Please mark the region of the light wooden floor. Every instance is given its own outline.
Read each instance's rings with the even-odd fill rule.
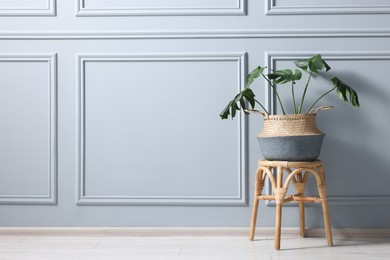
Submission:
[[[334,247],[326,247],[326,240],[321,231],[309,229],[307,238],[300,238],[298,229],[282,229],[281,251],[273,250],[273,229],[257,229],[256,240],[251,242],[247,237],[248,229],[209,229],[205,228],[197,229],[127,229],[46,229],[14,229],[0,228],[0,260],[6,260],[26,259],[30,260],[63,259],[91,259],[95,260],[106,259],[147,259],[214,260],[245,260],[306,259],[314,260],[331,259],[340,259],[344,260],[353,259],[390,259],[390,244],[389,231],[381,230],[376,231],[352,230],[334,230]]]

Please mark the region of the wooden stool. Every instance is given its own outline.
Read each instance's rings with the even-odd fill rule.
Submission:
[[[255,190],[253,210],[250,229],[250,240],[254,240],[259,200],[276,200],[276,214],[275,247],[276,251],[280,249],[281,226],[282,210],[282,204],[294,201],[299,202],[300,222],[300,236],[305,237],[305,219],[304,202],[313,202],[322,203],[323,216],[328,246],[333,246],[331,227],[328,211],[327,199],[325,183],[325,175],[322,161],[318,160],[309,162],[272,161],[271,161],[265,160],[259,160],[255,181]],[[319,197],[304,196],[304,191],[307,180],[309,174],[313,174],[316,179]],[[265,195],[261,194],[263,189],[266,176],[271,180],[274,195]],[[289,185],[292,180],[296,193],[295,195],[286,195]],[[283,173],[288,172],[288,176],[283,185]],[[273,175],[273,169],[276,169],[276,176]]]

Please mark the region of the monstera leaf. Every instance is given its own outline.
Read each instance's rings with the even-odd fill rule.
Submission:
[[[221,119],[227,119],[230,114],[232,119],[234,118],[238,110],[244,109],[245,111],[247,102],[251,105],[252,109],[255,107],[255,95],[251,89],[250,88],[246,88],[234,97],[234,99],[230,101],[220,114]]]
[[[332,77],[331,81],[336,88],[336,91],[340,99],[344,100],[344,102],[349,102],[355,107],[360,107],[358,95],[356,91],[336,77]]]
[[[254,82],[254,80],[257,78],[262,75],[263,72],[266,67],[257,66],[252,72],[247,75],[245,86],[245,89],[250,87],[249,86]]]
[[[306,59],[301,59],[294,62],[298,68],[294,71],[290,69],[275,70],[265,76],[264,71],[266,67],[257,66],[252,72],[247,75],[244,88],[234,97],[222,111],[220,114],[221,119],[233,118],[237,115],[237,111],[242,110],[246,113],[249,113],[245,110],[251,107],[253,110],[258,104],[267,115],[269,112],[259,101],[255,99],[255,95],[251,88],[252,83],[261,76],[268,82],[279,103],[280,108],[283,114],[286,114],[284,108],[283,103],[276,88],[277,84],[282,84],[291,83],[291,91],[294,114],[301,114],[307,91],[312,78],[314,78],[321,71],[328,72],[331,68],[322,58],[322,56],[318,54]],[[349,86],[336,77],[332,77],[330,81],[333,83],[334,87],[321,95],[309,108],[306,113],[310,113],[311,109],[323,98],[335,90],[339,97],[341,99],[345,102],[350,102],[355,108],[360,106],[357,92]],[[304,89],[302,92],[302,98],[298,100],[299,104],[296,102],[294,89],[295,83],[302,79],[302,71],[309,73]]]
[[[294,73],[290,69],[286,69],[284,70],[277,70],[272,73],[268,74],[267,77],[275,84],[285,84],[291,82],[293,82],[295,85],[295,81],[300,80],[302,76],[302,74],[300,70],[298,69],[296,69]]]
[[[232,120],[236,115],[237,111],[243,109],[244,111],[247,107],[247,103],[249,103],[253,110],[257,101],[255,98],[255,95],[251,89],[250,90],[250,86],[254,81],[255,79],[262,75],[263,71],[264,71],[265,67],[258,66],[250,73],[247,76],[244,89],[234,97],[234,99],[230,101],[220,114],[221,119],[226,119],[231,115]],[[243,111],[246,113],[248,112]]]
[[[307,72],[309,70],[308,69],[312,72],[318,74],[319,69],[320,70],[324,70],[328,71],[332,68],[323,60],[321,55],[316,55],[312,57],[311,58],[298,60],[294,62],[296,66]]]

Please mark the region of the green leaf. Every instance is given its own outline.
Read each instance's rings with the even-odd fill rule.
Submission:
[[[221,119],[227,119],[230,113],[230,108],[234,101],[233,100],[228,103],[228,104],[223,110],[220,114]]]
[[[358,107],[360,106],[358,102],[358,97],[357,97],[355,92],[351,92],[351,94],[350,98],[351,102],[354,107]]]
[[[266,67],[257,66],[252,72],[250,72],[247,76],[245,86],[244,88],[247,89],[253,83],[255,79],[262,75],[263,72]]]
[[[252,108],[252,110],[255,106],[255,95],[251,89],[249,88],[248,88],[243,90],[235,96],[233,100],[231,100],[228,104],[222,111],[220,114],[221,119],[227,119],[230,114],[232,119],[236,116],[237,112],[237,110],[241,110],[241,109],[245,110],[247,107],[247,102],[249,103]]]
[[[295,65],[303,70],[307,72],[307,69],[309,65],[309,59],[300,59],[302,60],[298,60],[294,62]]]
[[[267,77],[271,80],[273,84],[285,84],[290,82],[294,82],[301,79],[302,75],[301,71],[298,69],[296,69],[294,73],[289,69],[285,69],[283,70],[277,70],[272,73],[268,74]]]
[[[331,68],[322,58],[322,56],[318,54],[319,55],[315,55],[307,59],[301,59],[294,62],[296,66],[307,72],[309,70],[314,73],[318,74],[318,71],[321,70],[329,71]]]
[[[293,75],[293,81],[300,80],[302,77],[302,72],[298,69],[296,69]]]
[[[240,98],[239,100],[240,104],[241,107],[245,108],[245,103],[244,99]]]
[[[252,108],[252,110],[255,106],[255,95],[252,90],[248,88],[249,89],[244,90],[243,93],[243,94],[246,99],[250,104]]]
[[[340,99],[344,101],[345,102],[349,102],[355,107],[360,107],[358,95],[356,91],[336,77],[332,77],[331,81],[336,88],[336,91]]]
[[[231,114],[232,118],[234,118],[236,114],[237,108],[237,106],[235,102],[231,107]]]
[[[235,96],[234,101],[234,103],[236,103],[240,101],[241,99],[242,101],[243,92],[240,92],[239,94]]]
[[[345,99],[343,97],[343,95],[336,87],[336,92],[340,100],[341,100]]]

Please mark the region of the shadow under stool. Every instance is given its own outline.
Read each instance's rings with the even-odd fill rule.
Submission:
[[[320,160],[305,162],[283,161],[276,161],[260,160],[258,163],[258,168],[256,172],[255,183],[255,189],[253,209],[250,230],[250,240],[254,239],[256,224],[258,210],[259,200],[275,200],[276,204],[275,244],[274,246],[276,250],[280,250],[282,211],[283,204],[294,201],[298,202],[299,206],[300,222],[300,236],[305,237],[305,213],[304,202],[314,202],[322,204],[322,208],[326,235],[328,246],[333,246],[333,242],[331,229],[331,225],[328,212],[327,197],[325,183],[325,175],[322,161]],[[313,174],[316,180],[319,197],[308,196],[304,196],[304,192],[309,174]],[[262,192],[267,175],[272,185],[273,195],[263,195]],[[292,182],[296,193],[293,195],[286,195],[290,182]],[[285,171],[288,175],[283,184],[283,175]]]

